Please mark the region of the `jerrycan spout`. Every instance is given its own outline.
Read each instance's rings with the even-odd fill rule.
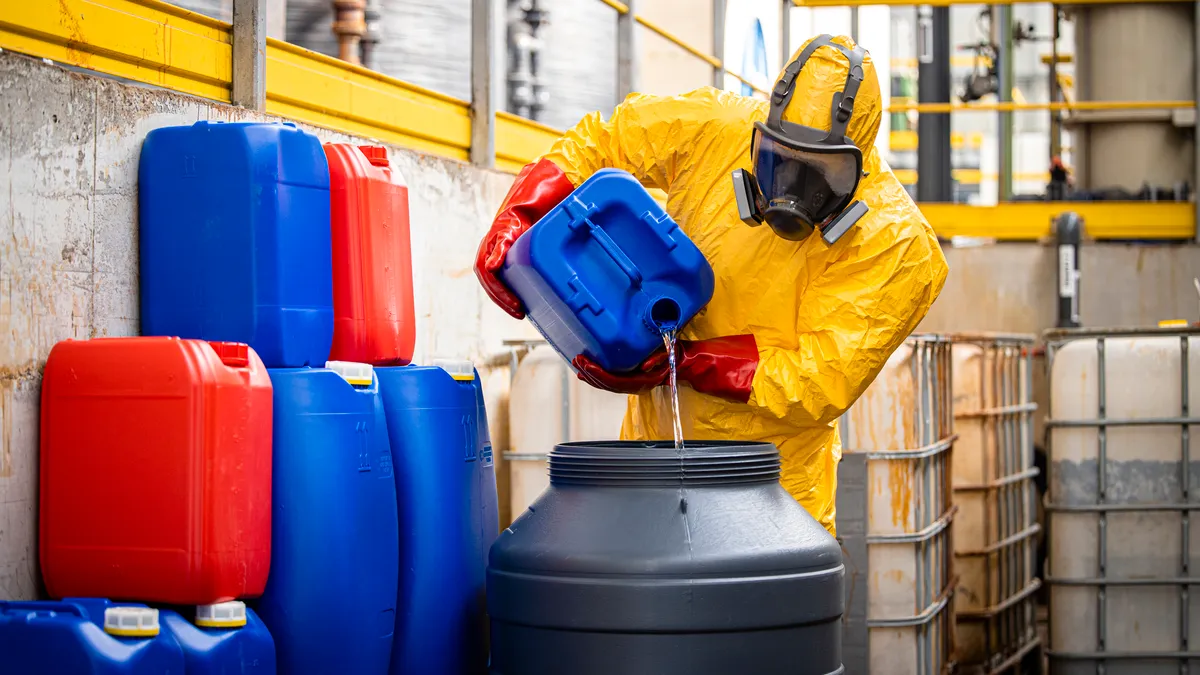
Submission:
[[[646,311],[646,321],[655,331],[662,333],[678,330],[682,312],[680,305],[673,299],[666,297],[659,297],[649,304]]]

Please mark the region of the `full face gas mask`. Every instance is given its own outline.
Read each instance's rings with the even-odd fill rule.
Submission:
[[[801,242],[819,228],[823,240],[830,245],[839,240],[869,209],[862,201],[851,201],[863,173],[862,153],[846,135],[856,96],[864,77],[862,64],[866,52],[859,47],[849,49],[832,41],[832,35],[822,35],[812,41],[788,67],[773,89],[767,123],[756,122],[752,134],[753,173],[740,169],[733,171],[734,192],[741,220],[754,228],[764,222],[781,238]],[[792,99],[797,78],[806,62],[817,49],[825,45],[837,49],[849,59],[849,73],[842,92],[834,94],[832,100],[831,127],[829,132],[781,120],[783,113]]]

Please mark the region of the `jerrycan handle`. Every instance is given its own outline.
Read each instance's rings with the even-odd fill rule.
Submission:
[[[88,618],[85,614],[83,609],[76,604],[65,602],[41,601],[14,601],[10,602],[0,602],[0,610],[21,611],[29,611],[40,617],[45,616],[49,613],[70,614],[80,618]]]
[[[641,273],[627,256],[605,231],[593,222],[590,217],[597,211],[596,205],[585,203],[573,194],[568,200],[565,207],[570,218],[569,227],[572,231],[577,232],[586,227],[586,232],[599,244],[604,251],[629,279],[633,288],[640,288],[643,281]]]
[[[246,368],[249,364],[249,349],[248,344],[233,342],[209,341],[209,344],[216,353],[224,366],[232,368]]]

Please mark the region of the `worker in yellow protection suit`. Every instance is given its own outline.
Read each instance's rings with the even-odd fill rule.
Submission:
[[[523,305],[497,276],[511,243],[592,174],[605,167],[627,170],[646,186],[667,192],[667,211],[705,255],[715,272],[715,292],[708,306],[682,328],[677,354],[682,421],[685,439],[774,442],[782,455],[782,484],[830,533],[835,533],[836,468],[842,454],[837,421],[876,377],[888,358],[918,324],[942,289],[948,270],[934,232],[874,148],[882,114],[878,80],[869,55],[845,36],[810,39],[778,78],[769,103],[706,87],[678,96],[630,95],[606,121],[590,113],[519,174],[479,248],[475,270],[489,297],[516,318],[524,318]],[[658,353],[632,373],[608,374],[584,355],[574,362],[580,377],[596,387],[631,395],[621,437],[640,440],[672,438],[672,408],[660,389],[668,377],[663,353]]]

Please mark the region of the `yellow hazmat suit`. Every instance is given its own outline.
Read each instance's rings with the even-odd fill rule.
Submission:
[[[879,373],[887,358],[922,320],[945,282],[947,267],[934,232],[874,148],[882,114],[877,76],[869,56],[864,61],[864,77],[846,133],[863,152],[864,177],[854,195],[871,209],[838,243],[828,247],[817,233],[802,242],[785,241],[765,226],[750,228],[739,219],[730,174],[736,168],[751,168],[750,142],[753,122],[766,120],[768,103],[707,87],[678,96],[630,95],[605,122],[598,113],[589,114],[554,144],[546,156],[577,186],[602,167],[627,170],[646,186],[666,191],[668,212],[705,255],[716,274],[715,292],[709,305],[681,330],[681,339],[696,340],[751,333],[760,351],[749,402],[743,404],[679,388],[684,438],[697,440],[720,439],[774,442],[782,454],[782,485],[831,532],[835,532],[836,467],[842,455],[837,421]],[[831,98],[847,81],[848,59],[831,47],[820,47],[802,68],[783,120],[825,130],[830,128]],[[621,437],[638,440],[672,438],[672,409],[663,388],[630,397]],[[852,48],[850,39],[838,36],[835,41]]]

